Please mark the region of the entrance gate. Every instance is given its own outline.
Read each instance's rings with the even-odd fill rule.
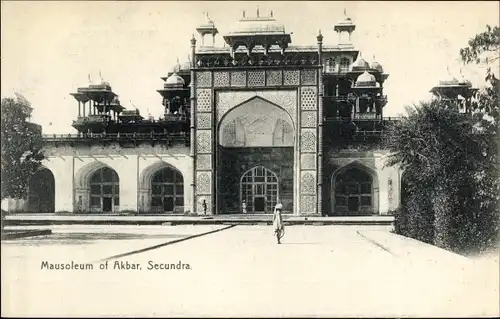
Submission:
[[[246,202],[248,212],[259,213],[272,213],[274,208],[277,203],[279,194],[278,179],[276,174],[270,170],[262,166],[258,166],[249,170],[242,175],[240,185],[240,198]]]

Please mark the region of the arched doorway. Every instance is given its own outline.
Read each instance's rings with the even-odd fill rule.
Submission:
[[[90,209],[93,211],[110,212],[119,211],[119,178],[117,172],[108,167],[103,167],[92,173],[90,180]]]
[[[356,167],[352,167],[345,170],[336,175],[334,181],[334,210],[336,214],[357,215],[362,215],[373,214],[375,211],[374,206],[373,179],[371,175],[362,169]]]
[[[171,213],[179,210],[183,212],[184,204],[184,183],[182,174],[176,170],[169,167],[163,167],[154,174],[151,180],[151,210],[155,212],[167,212]]]
[[[247,171],[242,175],[240,183],[240,195],[241,201],[245,201],[248,212],[259,213],[271,213],[277,203],[279,196],[278,178],[276,174],[270,170],[262,166],[257,166]]]
[[[53,173],[47,168],[43,168],[38,171],[30,178],[28,196],[28,211],[30,212],[39,213],[37,212],[44,213],[55,212],[55,181]]]

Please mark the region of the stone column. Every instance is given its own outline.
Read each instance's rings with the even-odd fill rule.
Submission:
[[[192,189],[192,203],[191,212],[196,213],[197,209],[196,200],[196,182],[195,178],[196,174],[195,143],[196,143],[195,120],[195,112],[196,102],[195,91],[196,85],[194,68],[196,67],[196,58],[195,54],[196,42],[194,35],[193,34],[191,41],[191,70],[190,93],[190,155],[192,159],[193,167],[193,181],[191,185]]]
[[[323,75],[322,56],[322,43],[323,37],[320,31],[317,37],[318,45],[318,59],[319,63],[318,74],[318,117],[318,129],[317,164],[317,213],[321,215],[323,214],[323,98],[324,92],[322,73]]]

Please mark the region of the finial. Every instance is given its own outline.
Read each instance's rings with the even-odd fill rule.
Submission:
[[[194,35],[194,34],[193,32],[192,37],[190,41],[193,48],[196,44],[196,39]]]
[[[347,12],[345,7],[344,10],[344,15],[347,19]]]
[[[259,16],[259,8],[257,6],[257,19]]]
[[[270,16],[273,17],[273,10],[270,11]]]
[[[99,72],[99,76],[102,82],[104,82],[101,72],[100,70]]]
[[[91,85],[92,82],[91,75],[89,72],[88,76],[88,80]]]
[[[244,19],[246,17],[246,13],[244,9],[242,12],[243,16]]]

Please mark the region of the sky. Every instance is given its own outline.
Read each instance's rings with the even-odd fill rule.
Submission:
[[[181,63],[187,61],[190,50],[189,41],[193,33],[200,40],[194,29],[205,21],[204,12],[208,12],[222,35],[228,33],[241,17],[244,9],[249,17],[259,8],[262,16],[272,10],[277,21],[283,23],[287,32],[292,32],[292,45],[315,45],[318,31],[322,31],[324,44],[335,45],[339,39],[332,26],[344,17],[344,9],[357,26],[351,41],[366,60],[371,61],[373,54],[389,76],[383,87],[390,100],[384,109],[384,116],[396,116],[404,112],[404,106],[430,98],[428,90],[440,80],[447,77],[447,67],[456,78],[460,76],[461,63],[459,57],[459,49],[466,46],[469,39],[486,29],[486,25],[499,25],[499,9],[498,1],[482,2],[340,2],[242,2],[132,1],[116,2],[40,1],[34,2],[2,1],[1,8],[1,97],[8,97],[19,91],[32,103],[33,111],[32,121],[42,125],[43,133],[52,134],[76,133],[71,124],[78,114],[78,105],[70,93],[87,84],[89,73],[95,83],[100,81],[99,72],[120,97],[122,105],[129,109],[138,108],[143,116],[150,114],[156,117],[163,115],[162,96],[156,91],[163,86],[162,76],[166,75],[179,58]],[[485,66],[469,65],[462,69],[463,75],[479,87],[484,83]],[[222,47],[223,39],[219,34],[215,44]]]

